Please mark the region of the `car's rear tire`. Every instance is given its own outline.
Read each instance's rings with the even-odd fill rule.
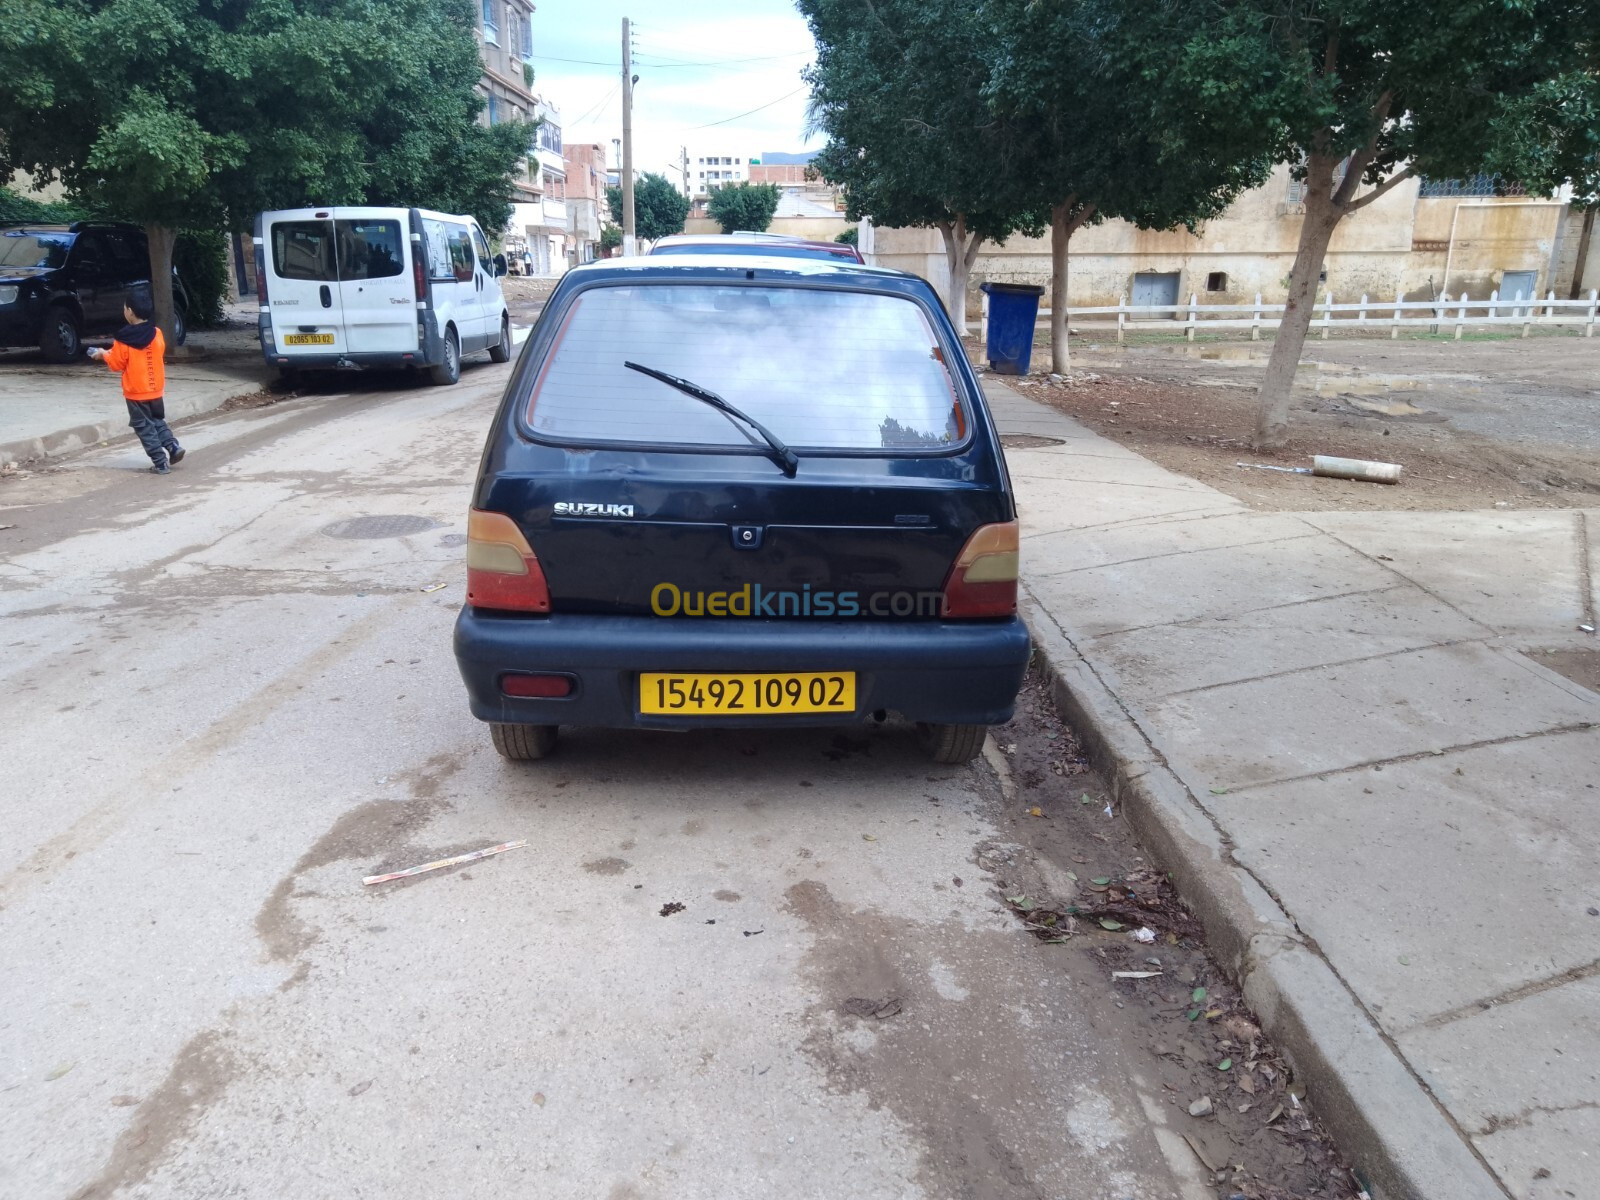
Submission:
[[[53,363],[66,363],[81,357],[83,350],[80,323],[69,307],[58,304],[48,309],[41,329],[40,348],[46,360]]]
[[[500,326],[500,338],[498,343],[489,349],[489,355],[492,362],[499,363],[504,363],[509,361],[511,357],[512,342],[508,316],[503,314]]]
[[[445,386],[453,385],[459,381],[461,370],[461,352],[458,334],[452,326],[445,330],[444,341],[444,361],[430,368],[430,378],[434,384]]]
[[[173,315],[174,341],[177,346],[183,346],[186,342],[188,330],[185,312],[181,307],[175,305]]]
[[[959,764],[969,762],[981,754],[988,726],[963,724],[935,724],[919,723],[917,727],[919,740],[923,748],[935,762],[947,764]]]
[[[532,761],[541,759],[549,755],[556,746],[558,727],[553,725],[537,725],[490,723],[491,737],[495,748],[502,757],[512,761]]]

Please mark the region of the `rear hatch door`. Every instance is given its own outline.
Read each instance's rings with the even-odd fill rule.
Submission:
[[[338,300],[349,353],[396,353],[417,350],[415,282],[407,260],[411,247],[409,224],[404,213],[393,209],[341,208],[333,210],[337,252]]]
[[[967,376],[945,366],[954,344],[940,313],[911,294],[885,294],[793,280],[788,270],[716,272],[717,281],[589,288],[542,320],[539,340],[519,371],[511,406],[522,436],[492,448],[478,504],[516,518],[543,565],[555,611],[693,616],[937,618],[941,588],[965,541],[979,525],[1012,520],[1011,499],[995,444]],[[632,360],[709,388],[765,425],[800,456],[792,479],[773,460],[770,448],[749,426],[656,379],[625,367]]]
[[[283,357],[316,356],[347,352],[348,347],[338,271],[336,231],[333,210],[305,210],[268,213],[263,223],[264,257],[268,276],[268,302],[278,354]]]

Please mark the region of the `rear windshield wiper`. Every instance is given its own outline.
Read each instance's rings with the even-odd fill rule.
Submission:
[[[682,378],[630,361],[624,360],[624,366],[658,380],[719,410],[729,417],[743,422],[760,434],[771,450],[769,456],[789,478],[795,477],[799,459],[793,451],[759,421],[740,410],[717,394]]]

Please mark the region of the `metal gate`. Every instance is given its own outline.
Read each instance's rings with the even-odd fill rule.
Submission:
[[[1133,276],[1131,303],[1135,306],[1161,306],[1174,305],[1178,303],[1180,277],[1178,273],[1138,273]]]

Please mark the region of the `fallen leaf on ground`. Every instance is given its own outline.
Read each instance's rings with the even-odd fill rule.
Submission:
[[[870,842],[874,842],[878,839],[874,835],[866,834],[862,834],[862,840]]]
[[[1098,921],[1102,928],[1113,931],[1117,931],[1124,928],[1123,924],[1110,918],[1103,917]]]
[[[356,1084],[348,1090],[348,1094],[352,1097],[359,1096],[369,1090],[374,1081],[372,1080],[367,1080]]]
[[[75,1067],[75,1062],[65,1062],[58,1065],[46,1075],[46,1081],[53,1081],[62,1077],[71,1071]]]
[[[1028,811],[1031,816],[1038,818],[1044,815],[1041,808],[1036,806],[1029,809]]]
[[[1217,1070],[1225,1072],[1231,1070],[1233,1063],[1232,1058],[1224,1058],[1217,1066]]]
[[[1200,985],[1193,990],[1191,998],[1193,1002],[1197,1004],[1206,999],[1207,995],[1207,989]]]

